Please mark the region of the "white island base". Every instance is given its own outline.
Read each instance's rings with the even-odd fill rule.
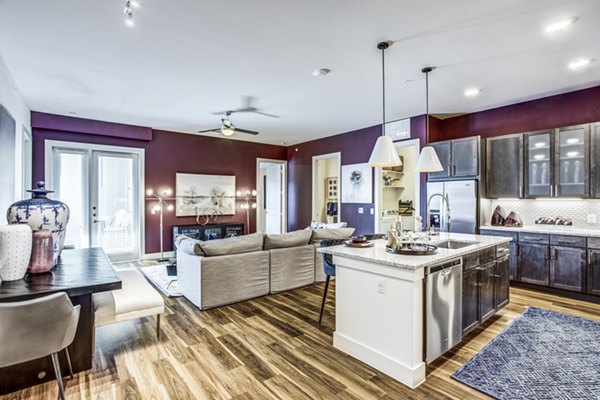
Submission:
[[[343,246],[322,247],[318,252],[331,254],[336,268],[336,329],[333,336],[334,346],[397,380],[411,388],[415,388],[426,380],[426,366],[424,354],[425,306],[425,272],[427,267],[453,261],[471,253],[508,243],[511,239],[503,237],[442,233],[430,243],[436,244],[447,240],[462,241],[465,246],[458,249],[438,248],[437,253],[429,256],[408,256],[386,253],[386,242],[382,240],[374,241],[374,246],[367,248],[354,248]]]
[[[426,366],[423,360],[423,308],[424,272],[423,268],[415,270],[405,269],[334,255],[333,261],[336,266],[336,330],[333,335],[334,346],[410,387],[415,388],[425,380]]]

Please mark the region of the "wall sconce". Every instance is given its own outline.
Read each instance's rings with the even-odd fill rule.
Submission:
[[[152,215],[159,213],[160,245],[160,258],[156,261],[161,262],[168,261],[168,259],[164,257],[163,244],[163,211],[166,207],[166,211],[170,211],[174,210],[174,206],[166,201],[175,199],[167,196],[172,196],[172,189],[164,189],[160,192],[156,193],[151,188],[146,191],[147,196],[145,201],[156,201],[149,210]]]
[[[246,233],[248,234],[250,230],[249,221],[249,215],[250,209],[256,209],[257,205],[256,200],[257,192],[254,188],[253,190],[246,190],[245,192],[237,191],[236,195],[236,199],[241,201],[240,208],[246,210]]]

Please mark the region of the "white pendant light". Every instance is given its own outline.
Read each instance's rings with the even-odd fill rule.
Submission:
[[[382,135],[377,140],[367,164],[372,167],[388,167],[401,166],[402,164],[395,147],[391,138],[385,135],[385,124],[386,120],[385,115],[385,64],[384,51],[393,43],[390,41],[387,41],[378,43],[377,48],[381,50],[382,58],[382,75],[383,97],[383,103],[382,107],[383,111],[382,130]]]
[[[430,146],[424,146],[420,153],[415,170],[417,172],[439,172],[444,170],[444,169],[434,148]],[[421,70],[426,76],[426,140],[429,141],[429,95],[428,74],[434,69],[431,67],[426,67]]]
[[[443,167],[438,157],[434,148],[430,146],[425,146],[421,151],[417,163],[415,170],[418,172],[436,172],[443,171]]]

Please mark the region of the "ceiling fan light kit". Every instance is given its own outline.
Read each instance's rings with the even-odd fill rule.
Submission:
[[[367,164],[372,167],[386,167],[401,166],[402,163],[391,138],[385,135],[385,124],[386,122],[385,111],[385,51],[393,42],[391,41],[386,41],[378,43],[377,48],[381,50],[382,62],[382,135],[377,140]]]

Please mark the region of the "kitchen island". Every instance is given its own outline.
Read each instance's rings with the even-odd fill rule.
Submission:
[[[482,295],[484,286],[491,284],[493,312],[508,303],[508,262],[496,263],[507,258],[510,238],[449,233],[442,233],[431,238],[430,243],[443,245],[450,248],[438,248],[437,254],[426,256],[410,256],[391,254],[386,251],[386,240],[376,240],[371,248],[354,248],[343,246],[320,248],[319,252],[331,254],[336,268],[336,329],[333,336],[333,343],[335,347],[370,365],[412,388],[416,387],[424,381],[426,372],[425,351],[428,306],[431,302],[431,288],[425,285],[427,274],[439,264],[455,265],[460,260],[463,269],[470,270],[465,276],[470,278],[464,291],[462,285],[463,277],[461,269],[458,299],[437,299],[438,304],[442,301],[444,307],[438,308],[458,320],[459,342],[462,333],[475,326],[469,321],[474,318],[479,322],[493,314],[482,315],[482,311],[489,309],[489,295]],[[494,283],[495,276],[504,277],[505,284]],[[467,312],[466,321],[462,319],[463,308]],[[458,311],[450,306],[458,301]],[[469,310],[475,310],[475,315],[469,315]],[[430,328],[430,334],[439,333]],[[475,281],[470,277],[476,273]],[[503,296],[495,296],[496,291]],[[437,283],[444,285],[443,280]]]

